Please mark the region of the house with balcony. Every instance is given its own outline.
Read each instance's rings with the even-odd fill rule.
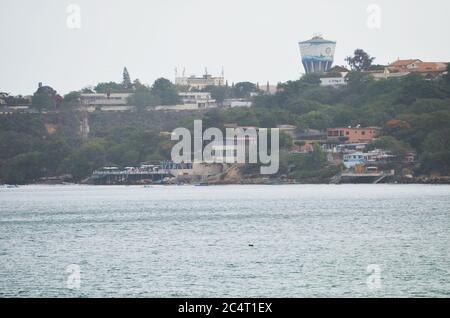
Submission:
[[[361,143],[369,143],[375,139],[380,134],[382,129],[379,127],[364,127],[356,126],[358,127],[353,127],[327,128],[327,143],[333,145],[348,143],[352,144]]]

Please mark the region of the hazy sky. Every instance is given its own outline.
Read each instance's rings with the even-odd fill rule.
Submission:
[[[344,58],[358,48],[363,48],[376,58],[377,63],[387,63],[399,58],[419,58],[426,61],[450,61],[450,0],[371,0],[328,0],[314,1],[292,0],[76,0],[0,0],[0,90],[16,94],[32,94],[40,81],[52,86],[62,94],[104,81],[121,81],[123,67],[127,66],[132,79],[138,78],[144,83],[151,83],[158,77],[174,78],[174,69],[177,65],[180,73],[185,66],[187,75],[201,75],[207,65],[209,73],[219,75],[223,65],[229,83],[247,80],[260,83],[285,81],[298,78],[303,71],[300,61],[298,41],[310,39],[315,33],[322,33],[325,38],[337,41],[335,64],[344,64]],[[81,29],[71,29],[66,25],[69,14],[65,12],[69,4],[77,4],[81,10]],[[367,27],[368,6],[374,3],[381,7],[381,24],[379,29]]]

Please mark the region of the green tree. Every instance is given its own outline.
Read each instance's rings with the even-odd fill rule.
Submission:
[[[132,88],[132,85],[130,76],[128,71],[126,67],[125,67],[123,71],[123,80],[122,85],[124,89],[128,90]]]
[[[142,87],[137,88],[135,92],[129,97],[128,102],[131,105],[133,105],[137,107],[138,111],[140,111],[144,110],[146,106],[155,106],[160,104],[160,101],[158,97],[153,94],[152,95],[151,89],[145,86],[140,86]]]
[[[103,83],[99,83],[94,87],[95,92],[100,93],[106,94],[109,93],[124,93],[128,91],[128,90],[124,88],[121,84],[113,82],[105,82]]]
[[[313,73],[309,73],[311,74],[307,74],[303,75],[300,81],[308,84],[317,85],[321,83],[320,78],[324,76],[323,74]]]
[[[107,159],[107,144],[104,140],[100,139],[94,139],[84,144],[75,152],[71,155],[65,159],[64,165],[67,171],[71,173],[76,179],[81,179],[86,177],[90,175],[94,170],[102,167],[109,163]]]
[[[49,94],[45,93],[39,93],[37,92],[33,95],[32,100],[32,107],[40,111],[44,109],[52,109],[56,107],[56,104],[53,98]]]
[[[372,64],[375,59],[375,57],[370,57],[370,55],[363,50],[361,49],[356,49],[353,56],[348,56],[345,60],[349,65],[352,70],[357,71],[363,71],[368,70],[371,68]]]
[[[81,96],[80,92],[76,91],[73,91],[65,95],[64,96],[64,101],[67,102],[78,102]]]
[[[239,98],[246,98],[250,97],[250,94],[253,93],[258,92],[257,88],[255,84],[250,82],[239,82],[234,85],[233,90],[234,97]]]
[[[394,155],[398,156],[401,159],[405,156],[407,152],[411,150],[410,146],[404,142],[400,141],[395,138],[391,136],[383,136],[378,138],[373,141],[368,145],[367,150],[379,149],[383,149],[389,151]]]
[[[152,87],[152,93],[157,97],[158,97],[161,102],[162,105],[175,105],[179,103],[180,102],[180,98],[179,97],[178,92],[174,84],[173,84],[168,80],[164,78],[158,78],[154,83]]]
[[[42,174],[42,154],[39,152],[31,152],[27,153],[23,153],[16,156],[7,161],[2,174],[5,176],[5,182],[13,184],[23,184],[32,182],[38,179]]]
[[[230,89],[225,86],[218,86],[212,85],[204,88],[202,91],[211,93],[211,97],[216,100],[217,104],[222,104],[225,99],[229,97],[232,93]]]

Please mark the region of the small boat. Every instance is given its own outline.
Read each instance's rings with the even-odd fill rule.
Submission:
[[[206,182],[202,182],[195,184],[195,186],[208,186],[210,185]]]

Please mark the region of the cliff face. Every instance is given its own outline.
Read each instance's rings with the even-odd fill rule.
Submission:
[[[89,115],[89,120],[91,127],[91,132],[94,134],[103,131],[112,127],[122,127],[131,125],[143,129],[149,129],[157,131],[165,131],[169,132],[178,127],[184,127],[187,125],[183,122],[190,118],[201,119],[204,113],[198,112],[187,111],[173,112],[155,111],[153,112],[145,112],[141,113],[135,112],[113,113],[93,113]]]
[[[224,172],[219,175],[213,176],[208,179],[208,183],[213,184],[233,184],[242,183],[243,177],[241,173],[241,166],[243,165],[238,164],[234,164],[225,169]]]

